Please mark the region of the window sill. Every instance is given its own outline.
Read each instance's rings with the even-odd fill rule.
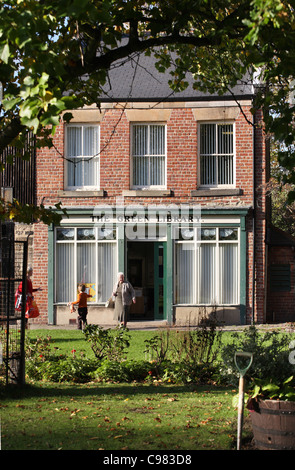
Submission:
[[[243,190],[240,188],[226,188],[224,189],[199,189],[191,191],[191,196],[196,197],[211,197],[230,196],[239,196],[243,194]]]
[[[134,190],[126,190],[122,192],[122,195],[128,197],[128,196],[135,197],[167,197],[172,196],[172,191],[170,190],[144,189],[138,189]]]
[[[104,197],[105,195],[105,191],[103,190],[76,190],[66,190],[62,191],[58,191],[57,194],[58,197],[72,197],[77,198],[82,197],[80,198],[91,197]]]

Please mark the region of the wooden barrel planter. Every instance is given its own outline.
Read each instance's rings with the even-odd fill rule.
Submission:
[[[262,450],[295,450],[295,402],[290,401],[272,400],[259,400],[256,404],[250,411],[251,418],[255,443],[256,448]]]

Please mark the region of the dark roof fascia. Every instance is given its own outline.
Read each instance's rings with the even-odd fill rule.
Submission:
[[[250,95],[226,96],[212,96],[210,95],[202,97],[186,97],[164,98],[162,97],[144,98],[101,98],[98,100],[102,103],[123,102],[174,102],[191,102],[224,101],[244,101],[253,100],[254,94],[248,94]]]

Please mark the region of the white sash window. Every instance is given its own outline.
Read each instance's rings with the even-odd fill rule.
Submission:
[[[99,125],[69,124],[66,128],[66,151],[67,183],[66,185],[68,189],[81,189],[94,188],[99,189]]]
[[[176,304],[212,305],[235,305],[239,304],[239,230],[236,228],[201,228],[197,234],[195,230],[191,232],[195,240],[180,240],[175,242],[175,300]]]
[[[204,123],[199,126],[199,140],[200,172],[200,186],[209,187],[229,186],[231,187],[235,185],[235,156],[234,133],[234,125],[231,123]]]
[[[164,189],[166,186],[166,126],[157,124],[137,124],[132,126],[132,164],[133,170],[132,175],[132,186],[135,188],[159,188]]]
[[[56,253],[55,300],[58,304],[76,300],[77,294],[77,287],[79,283],[83,283],[95,293],[94,297],[90,301],[97,303],[104,303],[109,298],[115,281],[117,277],[117,246],[115,232],[112,240],[108,233],[104,238],[98,228],[56,228]]]

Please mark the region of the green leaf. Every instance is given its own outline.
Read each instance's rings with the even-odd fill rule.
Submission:
[[[36,118],[31,119],[25,116],[21,118],[21,123],[29,128],[33,130],[34,133],[36,133],[39,126],[39,120],[40,119]]]
[[[4,99],[2,104],[5,110],[10,110],[15,107],[19,102],[20,104],[21,99],[18,97],[16,98],[8,99]]]
[[[261,388],[260,385],[255,385],[252,396],[254,398],[258,396],[260,392]]]
[[[7,43],[0,47],[0,58],[6,65],[8,62],[10,54],[10,51],[9,44]]]
[[[49,125],[57,126],[59,123],[59,116],[53,115],[49,113],[44,113],[42,117],[41,116],[41,121],[42,125],[46,126]]]
[[[283,384],[285,384],[289,383],[293,380],[294,376],[292,376],[290,377],[283,382]]]
[[[271,383],[268,384],[263,386],[262,389],[263,391],[267,391],[271,393],[277,392],[281,389],[280,388],[278,385]]]
[[[32,76],[26,76],[24,79],[24,83],[25,85],[30,87],[34,85],[34,78],[33,80]]]

